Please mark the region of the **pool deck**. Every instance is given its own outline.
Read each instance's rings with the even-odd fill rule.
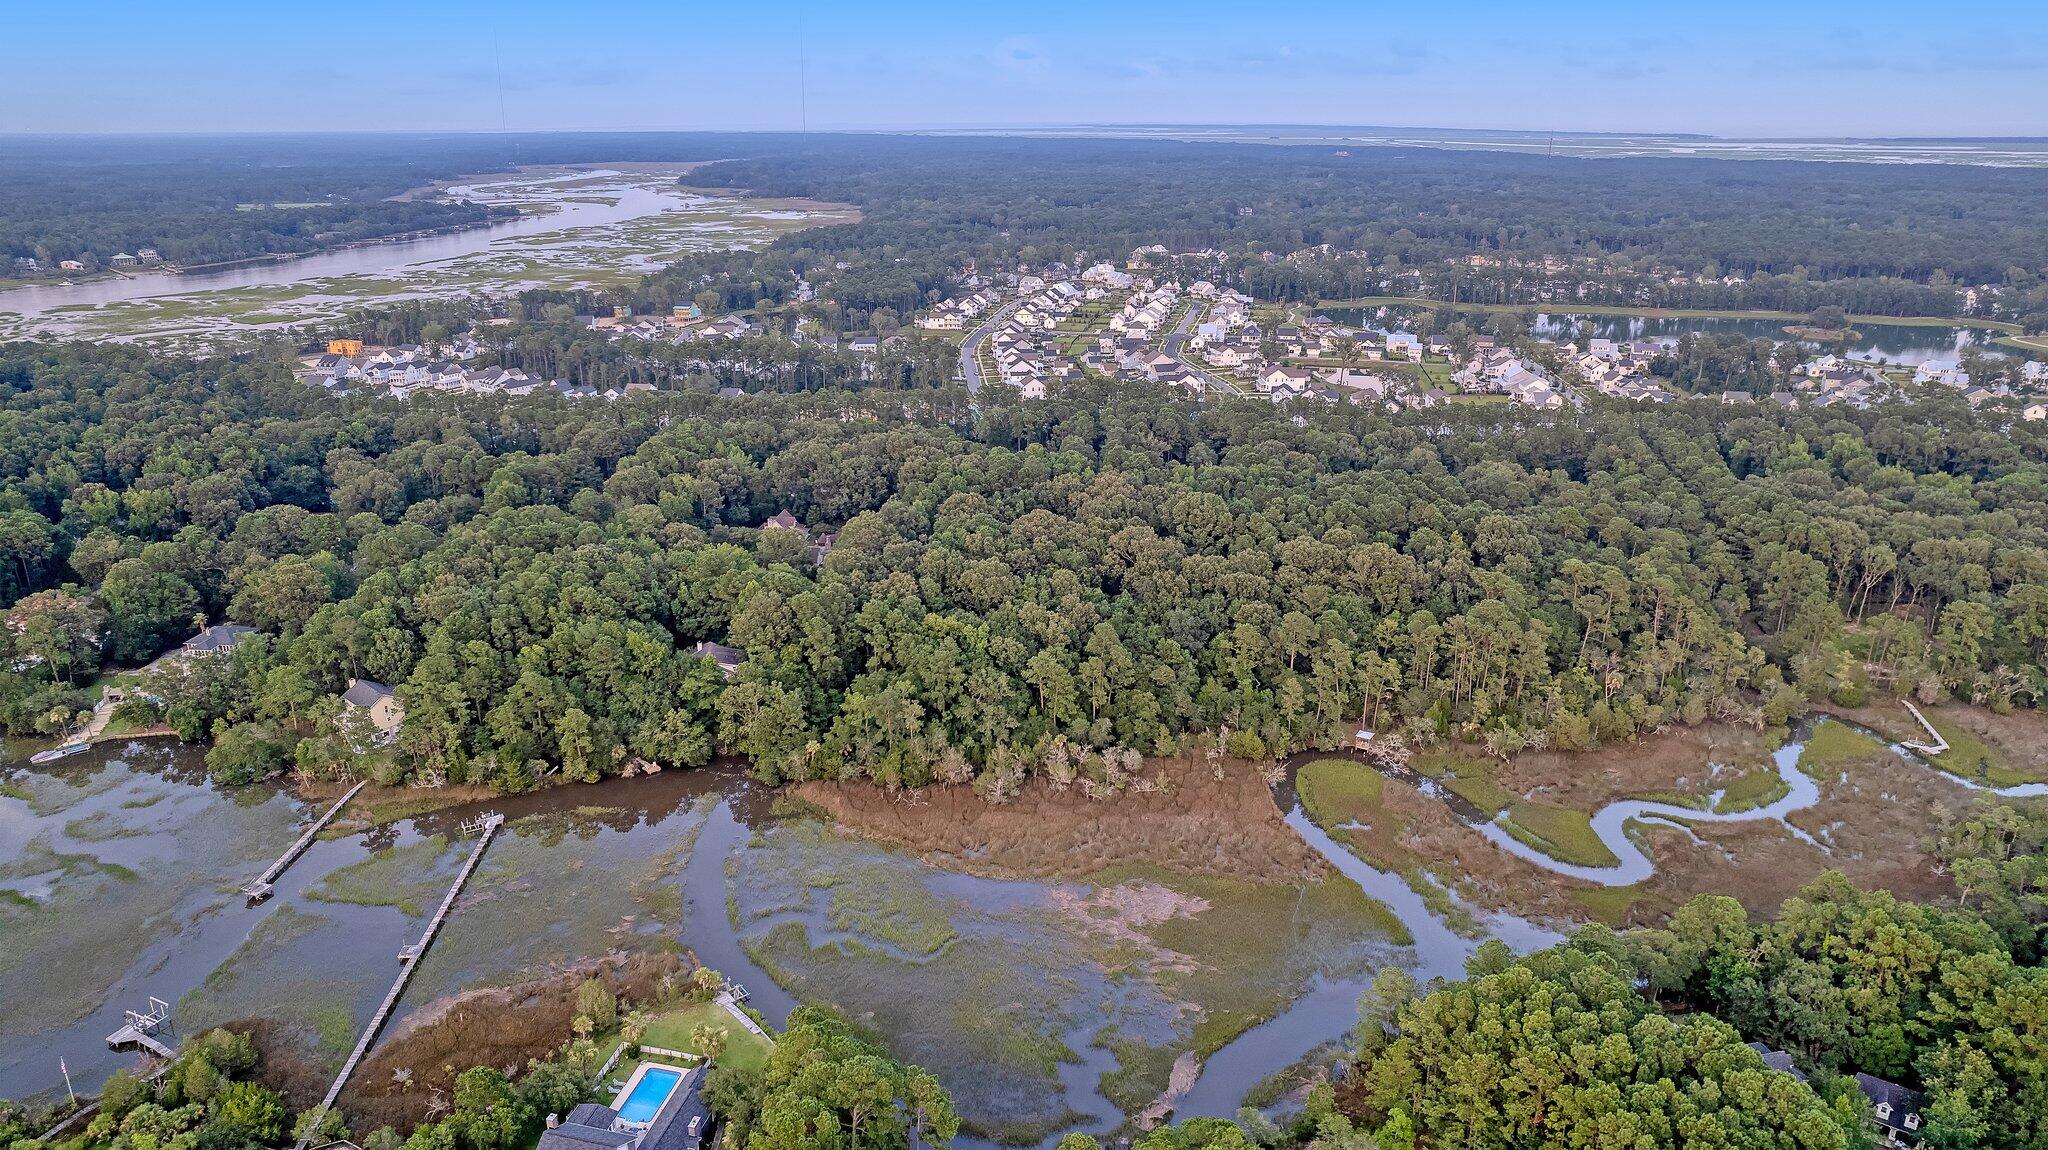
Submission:
[[[613,1098],[611,1109],[619,1113],[622,1125],[644,1129],[658,1117],[661,1111],[676,1094],[686,1088],[695,1069],[654,1062],[642,1062]],[[625,1105],[651,1071],[673,1073],[676,1077],[654,1108],[644,1119],[632,1119],[625,1116]]]

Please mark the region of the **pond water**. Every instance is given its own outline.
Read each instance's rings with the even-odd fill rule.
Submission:
[[[1458,976],[1481,937],[1499,937],[1520,953],[1558,940],[1544,927],[1460,904],[1456,930],[1433,910],[1457,899],[1371,867],[1304,814],[1290,781],[1275,789],[1288,823],[1335,873],[1280,885],[1137,871],[1080,883],[989,878],[963,873],[831,829],[811,816],[774,814],[773,797],[730,771],[706,769],[564,788],[492,802],[508,820],[407,991],[395,1021],[451,992],[514,981],[617,948],[684,946],[751,992],[753,1005],[778,1026],[801,1001],[833,1006],[884,1040],[898,1056],[932,1068],[955,1094],[972,1132],[969,1143],[1045,1144],[1070,1128],[1105,1133],[1166,1094],[1176,1117],[1231,1115],[1252,1086],[1345,1036],[1359,992],[1388,964],[1425,978]],[[0,767],[0,1078],[0,1097],[58,1090],[57,1058],[87,1090],[131,1057],[107,1051],[103,1039],[151,995],[172,1001],[178,1033],[257,1014],[289,1023],[314,1059],[335,1066],[397,971],[396,951],[416,936],[467,852],[458,826],[485,807],[457,807],[319,841],[279,879],[275,898],[248,908],[237,890],[323,809],[269,785],[222,791],[206,780],[193,750],[136,742],[39,767]],[[1649,863],[1625,832],[1631,819],[1715,819],[1703,811],[1628,800],[1596,812],[1593,823],[1622,864],[1580,877],[1632,882]],[[1813,784],[1796,766],[1804,729],[1776,756],[1787,796],[1736,818],[1778,818],[1812,801]],[[1579,871],[1538,854],[1533,859],[1559,874]]]
[[[1956,360],[1966,351],[2001,357],[2022,356],[2020,351],[1996,343],[1999,332],[1959,326],[1928,326],[1857,322],[1857,337],[1842,343],[1801,342],[1816,353],[1831,352],[1867,362],[1915,366],[1931,360]],[[1688,334],[1729,335],[1794,342],[1784,329],[1788,321],[1751,318],[1682,317],[1545,312],[1532,315],[1529,326],[1536,336],[1561,342],[1578,338],[1582,323],[1590,323],[1595,337],[1620,341],[1675,339]],[[1336,322],[1381,332],[1399,326],[1416,312],[1413,308],[1383,307],[1372,309],[1327,309],[1323,312]]]

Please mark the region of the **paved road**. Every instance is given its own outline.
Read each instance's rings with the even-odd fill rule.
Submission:
[[[1233,395],[1241,394],[1237,388],[1201,366],[1190,361],[1182,355],[1182,350],[1197,318],[1204,309],[1203,302],[1197,301],[1187,312],[1166,339],[1162,352],[1174,359],[1185,369],[1195,374],[1210,389]]]
[[[1025,302],[1022,298],[1004,305],[971,332],[963,344],[960,352],[961,364],[960,371],[970,393],[978,393],[984,381],[978,358],[980,346]]]

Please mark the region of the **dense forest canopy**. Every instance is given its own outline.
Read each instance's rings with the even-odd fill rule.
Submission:
[[[883,389],[724,399],[700,392],[642,394],[614,404],[344,400],[306,391],[274,363],[169,360],[119,348],[13,346],[0,356],[0,544],[17,648],[41,644],[49,659],[6,680],[11,725],[33,727],[90,668],[92,653],[62,639],[104,613],[107,658],[140,662],[191,632],[195,615],[262,629],[211,681],[164,692],[180,730],[226,735],[215,765],[232,777],[345,768],[330,699],[353,676],[396,684],[409,710],[389,777],[487,780],[517,790],[555,773],[594,779],[636,759],[697,764],[719,747],[746,754],[766,778],[869,776],[894,785],[972,779],[999,798],[1030,772],[1076,761],[1113,786],[1135,757],[1214,735],[1248,758],[1311,744],[1360,719],[1511,752],[1529,744],[1576,748],[1711,716],[1776,724],[1814,698],[1858,699],[1874,688],[2025,706],[2038,700],[2048,631],[2048,475],[2039,425],[2005,426],[1953,399],[1806,413],[1602,406],[1584,420],[1492,406],[1393,415],[1352,407],[1291,414],[1260,402],[1196,406],[1140,386],[1078,385],[1043,403],[964,405],[960,391]],[[799,533],[761,528],[779,510],[838,540],[818,566]],[[690,650],[706,640],[743,650],[747,662],[729,682]]]
[[[1999,279],[2009,266],[2048,267],[2048,227],[2039,214],[2048,175],[2028,170],[1673,159],[1580,160],[1504,154],[1379,148],[1329,149],[1161,142],[877,137],[835,149],[823,146],[710,166],[692,178],[777,195],[803,195],[887,210],[887,219],[830,234],[852,249],[912,241],[900,227],[910,219],[946,227],[945,238],[1012,254],[1036,243],[1082,247],[1110,257],[1152,242],[1182,249],[1254,241],[1282,251],[1325,243],[1417,263],[1474,251],[1573,254],[1646,250],[1687,268],[1716,262],[1729,271],[1763,275],[1803,268],[1815,278],[1890,275],[1924,279],[1937,269],[1976,279]]]
[[[753,274],[727,274],[720,289],[734,308],[786,297],[792,270],[838,270],[836,304],[863,317],[881,306],[907,316],[970,260],[1001,264],[1086,253],[1114,259],[1142,244],[1229,252],[1216,274],[1269,299],[1375,295],[1390,268],[1426,269],[1422,291],[1470,302],[1508,302],[1519,290],[1511,275],[1468,265],[1468,256],[1600,257],[1626,300],[1672,305],[1806,309],[1825,304],[1884,314],[1952,314],[1960,305],[1952,283],[2007,283],[2031,291],[2048,268],[2048,175],[2032,169],[1652,158],[1590,160],[1474,152],[1173,142],[856,135],[598,133],[428,136],[0,138],[0,254],[54,260],[155,246],[173,263],[306,250],[334,242],[475,219],[475,206],[387,202],[385,198],[437,179],[528,164],[723,160],[692,173],[691,183],[857,203],[868,216],[863,224],[784,239]],[[637,293],[650,306],[688,300],[701,285],[696,261]],[[1711,279],[1675,294],[1658,278],[1626,279],[1655,267],[1746,278],[1732,287]],[[1251,251],[1286,253],[1327,244],[1342,258],[1266,264]]]
[[[1100,798],[1142,779],[1143,756],[1207,746],[1259,761],[1368,725],[1423,743],[1454,739],[1492,754],[1591,747],[1710,718],[1774,727],[1820,699],[1853,708],[1875,692],[2037,708],[2048,685],[2048,430],[1939,390],[1861,410],[1606,402],[1555,413],[1480,403],[1414,411],[1182,399],[1145,384],[1069,383],[1041,402],[954,386],[950,343],[909,338],[868,359],[765,334],[702,350],[602,340],[575,317],[614,302],[791,317],[801,278],[819,292],[810,314],[886,329],[979,270],[1163,245],[1217,248],[1215,274],[1268,300],[1363,294],[1410,267],[1444,297],[1513,299],[1510,273],[1467,273],[1473,254],[1578,257],[1744,273],[1742,304],[1909,312],[1953,309],[1964,278],[2039,293],[2048,244],[2039,173],[1989,169],[1531,157],[1152,142],[648,135],[331,138],[316,160],[299,140],[137,141],[117,160],[72,141],[0,140],[0,174],[35,169],[0,193],[0,246],[23,254],[156,244],[166,255],[266,251],[419,224],[383,197],[435,178],[520,163],[704,159],[692,183],[858,203],[862,223],[788,236],[758,251],[695,254],[616,293],[536,292],[506,303],[416,301],[350,319],[368,337],[431,341],[501,309],[488,358],[590,382],[659,384],[611,403],[423,394],[403,402],[303,387],[277,348],[199,360],[112,345],[0,346],[0,722],[11,733],[67,729],[101,671],[139,666],[212,621],[257,629],[229,654],[155,669],[124,706],[197,742],[224,783],[284,772],[522,789],[737,753],[765,780],[869,779],[893,788],[955,781],[1004,802],[1034,773]],[[1367,995],[1341,1092],[1322,1088],[1286,1130],[1254,1114],[1149,1131],[1137,1150],[1574,1145],[1860,1147],[1870,1137],[1855,1069],[1927,1090],[1930,1147],[2048,1147],[2043,975],[2047,826],[2037,808],[1989,804],[1923,827],[1961,905],[1917,906],[1827,876],[1762,923],[1725,898],[1695,900],[1654,931],[1586,933],[1521,961],[1488,943],[1462,982],[1420,988],[1393,974]],[[958,1126],[944,1092],[835,1017],[800,1010],[762,1072],[718,1075],[706,1096],[749,1148],[906,1145],[911,1122],[940,1142]],[[119,1076],[75,1147],[274,1146],[293,1125],[244,1038],[198,1035],[154,1085]],[[444,1120],[364,1135],[369,1150],[512,1150],[594,1081],[569,1060],[463,1072]],[[1684,390],[1767,389],[1786,366],[1771,341],[1692,338],[1651,365]],[[392,684],[406,712],[394,743],[368,742],[337,696],[353,678]],[[1788,1050],[1808,1080],[1766,1069],[1745,1038]],[[0,1143],[40,1129],[26,1110],[0,1104]],[[296,1132],[338,1136],[330,1114]]]

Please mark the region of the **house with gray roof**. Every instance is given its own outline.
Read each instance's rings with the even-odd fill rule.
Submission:
[[[374,731],[376,742],[386,743],[395,738],[402,726],[404,714],[403,704],[389,686],[371,680],[351,678],[341,697],[347,712],[360,721],[366,721]]]
[[[583,1103],[573,1108],[564,1119],[551,1114],[535,1150],[701,1150],[708,1144],[716,1120],[701,1097],[702,1073],[684,1070],[682,1078],[651,1120],[642,1125],[626,1121],[616,1108],[594,1103]]]

